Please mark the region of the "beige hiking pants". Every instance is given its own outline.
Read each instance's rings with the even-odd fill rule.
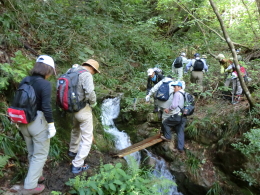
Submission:
[[[47,158],[49,151],[50,144],[50,140],[48,137],[48,124],[44,116],[43,112],[39,111],[37,111],[37,115],[36,120],[28,124],[23,124],[19,125],[19,128],[24,137],[26,144],[28,152],[29,168],[27,175],[25,179],[24,186],[25,189],[32,189],[36,187],[37,187],[39,177],[42,176],[43,167]]]
[[[76,155],[75,159],[71,163],[76,167],[80,167],[84,165],[84,161],[85,159],[88,155],[91,148],[93,135],[93,123],[92,112],[92,108],[87,104],[84,108],[74,114],[73,123],[73,128],[71,132],[70,151],[78,154]]]
[[[195,83],[196,84],[195,89],[196,89],[201,92],[203,92],[203,72],[201,71],[192,71],[191,73],[191,77],[190,79],[191,83]]]

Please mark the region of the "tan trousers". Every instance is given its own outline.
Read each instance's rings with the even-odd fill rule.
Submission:
[[[20,124],[19,128],[24,137],[26,144],[28,152],[29,168],[27,175],[25,179],[24,186],[25,189],[32,189],[36,187],[37,187],[39,177],[42,176],[43,167],[47,158],[49,152],[50,140],[48,137],[48,124],[45,118],[43,113],[41,111],[37,111],[37,115],[36,120],[28,124]]]
[[[73,124],[73,128],[71,132],[70,149],[68,149],[72,152],[77,153],[77,154],[75,158],[72,162],[72,164],[76,167],[80,167],[84,165],[84,161],[85,159],[88,155],[91,148],[93,135],[93,126],[92,109],[89,105],[85,105],[87,106],[85,107],[78,112],[74,113]]]
[[[195,83],[196,85],[195,87],[201,92],[203,92],[203,72],[201,71],[192,71],[191,73],[191,77],[190,79],[191,83]]]

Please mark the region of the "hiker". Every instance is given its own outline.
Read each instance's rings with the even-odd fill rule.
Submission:
[[[51,83],[47,80],[51,75],[55,74],[55,67],[54,60],[50,56],[44,55],[40,55],[37,59],[34,66],[30,72],[30,76],[25,77],[21,82],[19,86],[20,86],[28,79],[33,80],[32,86],[35,92],[37,105],[37,115],[35,119],[28,124],[20,124],[19,129],[23,136],[27,146],[28,154],[29,168],[24,183],[24,189],[22,190],[22,194],[39,194],[45,189],[45,185],[37,183],[42,183],[45,179],[42,175],[43,171],[43,167],[47,158],[49,152],[50,144],[50,139],[56,134],[56,130],[53,117],[51,103],[51,95],[52,87]]]
[[[162,122],[161,129],[163,134],[161,138],[166,141],[171,141],[172,135],[171,128],[174,128],[177,134],[177,140],[178,138],[177,146],[177,150],[174,150],[175,152],[178,151],[181,153],[185,152],[184,151],[184,129],[187,119],[187,118],[182,115],[182,111],[181,110],[184,106],[184,97],[182,93],[184,93],[184,91],[182,88],[182,82],[178,81],[174,81],[171,85],[174,89],[174,93],[173,98],[171,104],[168,108],[164,109],[164,112],[170,116]]]
[[[164,109],[169,107],[172,101],[173,93],[174,92],[172,87],[171,86],[172,81],[173,83],[173,79],[171,75],[169,75],[165,77],[152,88],[146,98],[146,101],[149,102],[150,98],[150,97],[154,97],[154,101],[158,102],[156,103],[158,106],[160,119],[163,115],[164,116],[163,111]],[[164,101],[157,99],[156,96],[159,89],[163,83],[166,83],[168,85],[169,89],[168,93],[169,95],[169,96],[168,100]],[[162,117],[164,118],[166,117]]]
[[[230,59],[224,58],[226,57],[222,54],[218,54],[217,59],[219,61],[220,67],[220,74],[224,74],[225,76],[225,80],[224,85],[226,89],[225,89],[224,93],[225,93],[229,90],[227,90],[229,86],[232,81],[232,69],[227,69],[232,63],[233,65],[233,61]]]
[[[194,59],[191,60],[186,66],[186,71],[191,71],[191,75],[190,79],[191,83],[195,83],[198,88],[198,89],[201,93],[203,90],[203,77],[204,71],[207,71],[208,69],[208,67],[204,60],[200,58],[200,54],[199,53],[195,53],[194,55]],[[198,93],[194,93],[195,96]]]
[[[78,87],[77,89],[79,102],[83,100],[86,102],[86,106],[78,111],[73,113],[73,128],[71,132],[71,137],[68,155],[73,158],[72,163],[71,169],[72,173],[79,173],[88,169],[89,169],[89,165],[83,163],[86,157],[87,157],[91,148],[92,143],[93,139],[93,125],[92,110],[96,105],[96,95],[94,90],[93,75],[97,73],[100,73],[99,68],[99,63],[93,59],[89,59],[80,66],[76,67],[75,71],[82,69],[88,70],[79,75]]]
[[[240,103],[239,102],[243,91],[241,85],[240,80],[239,80],[237,72],[235,68],[235,64],[233,62],[232,64],[228,66],[228,68],[224,71],[228,72],[226,71],[232,70],[231,76],[232,82],[232,104]],[[238,66],[238,67],[243,78],[246,76],[246,70],[243,66],[239,65]]]
[[[165,77],[161,74],[160,74],[152,68],[149,68],[147,71],[148,76],[147,83],[147,87],[146,100],[148,103],[150,99],[150,95],[149,97],[148,95],[153,86],[155,85]],[[158,108],[157,102],[155,98],[154,97],[155,102],[154,100],[154,111],[152,112],[157,112],[159,111]]]
[[[172,66],[172,71],[175,76],[177,73],[177,80],[180,80],[181,81],[183,77],[183,71],[184,65],[188,63],[189,62],[187,58],[186,57],[186,53],[182,52],[179,57],[178,57],[173,61]]]

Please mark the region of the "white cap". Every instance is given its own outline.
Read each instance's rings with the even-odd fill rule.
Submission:
[[[55,76],[56,74],[54,60],[52,59],[53,58],[47,55],[41,55],[37,58],[36,62],[41,62],[52,67],[54,70]]]
[[[182,56],[184,56],[185,58],[186,54],[187,53],[182,52],[181,55]]]
[[[154,69],[151,68],[147,70],[148,76],[152,75],[154,73]]]

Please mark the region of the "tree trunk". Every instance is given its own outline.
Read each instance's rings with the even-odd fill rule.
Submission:
[[[238,76],[239,79],[243,90],[244,91],[251,108],[253,108],[255,104],[253,99],[245,83],[240,71],[238,67],[239,63],[238,63],[236,51],[234,47],[234,45],[227,33],[227,32],[222,19],[213,1],[211,0],[209,0],[212,8],[218,19],[224,36],[228,45],[230,49],[231,50],[235,65],[235,68],[237,72]]]

